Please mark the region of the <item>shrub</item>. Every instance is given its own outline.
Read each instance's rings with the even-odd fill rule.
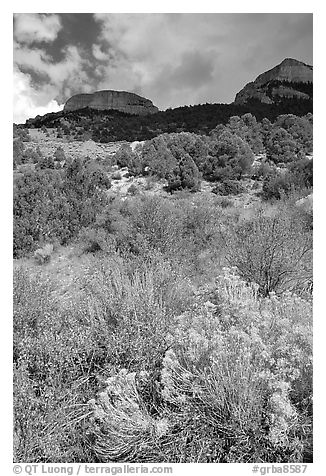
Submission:
[[[227,208],[233,206],[233,204],[232,200],[230,200],[226,198],[221,198],[221,199],[217,201],[218,206],[219,206],[224,209],[225,208]]]
[[[279,115],[276,120],[274,126],[282,128],[286,130],[299,145],[300,149],[304,151],[305,153],[312,152],[313,146],[313,129],[312,124],[307,116],[303,117],[299,117],[292,114],[287,114],[283,115]]]
[[[37,164],[40,169],[55,169],[56,167],[56,166],[54,158],[55,157],[47,156],[39,159]]]
[[[262,198],[265,200],[270,200],[274,199],[278,200],[294,191],[296,184],[294,180],[294,176],[288,173],[273,172],[267,175],[263,181],[262,192]]]
[[[240,179],[245,174],[251,171],[251,167],[254,159],[254,155],[247,143],[238,136],[226,130],[221,131],[211,131],[212,140],[209,144],[209,154],[207,157],[203,166],[203,175],[205,179],[212,181],[221,181],[227,178],[232,179]]]
[[[295,160],[298,153],[300,149],[298,144],[293,138],[291,134],[281,127],[275,127],[271,132],[268,139],[265,144],[266,154],[267,159],[272,161],[277,164],[278,163],[287,163]]]
[[[227,248],[226,259],[229,264],[237,267],[241,276],[247,281],[257,283],[261,293],[265,296],[272,292],[281,293],[287,291],[293,291],[300,292],[312,278],[312,239],[311,232],[307,231],[305,222],[296,214],[282,206],[273,216],[266,216],[260,210],[255,218],[238,224],[231,232],[226,234],[226,244]]]
[[[284,172],[271,172],[264,178],[262,192],[262,197],[266,200],[275,199],[279,200],[282,196],[292,194],[294,191],[312,187],[313,183],[313,161],[305,158],[304,159],[298,160],[290,164],[289,168]]]
[[[138,245],[136,246],[144,251],[148,249],[154,249],[163,253],[174,254],[182,245],[182,231],[183,225],[181,217],[183,211],[176,209],[169,200],[146,196],[139,198],[130,205],[130,220],[132,224],[134,240],[136,238]]]
[[[188,189],[192,191],[197,191],[200,187],[200,175],[197,167],[195,163],[192,158],[188,155],[181,153],[181,156],[178,161],[178,165],[172,170],[168,173],[166,177],[168,181],[167,189],[172,192],[173,191],[183,189]]]
[[[299,186],[304,187],[313,187],[313,159],[302,158],[304,159],[298,160],[290,165],[289,171],[293,176],[295,181]]]
[[[257,154],[263,152],[263,146],[262,137],[261,126],[253,115],[249,113],[240,116],[233,116],[230,118],[226,127],[233,133],[237,135],[242,139],[247,142],[252,151]]]
[[[93,162],[85,159],[83,160],[76,160],[61,170],[44,169],[27,172],[15,179],[14,188],[14,256],[18,257],[23,255],[27,252],[35,250],[38,242],[56,238],[62,243],[75,236],[82,227],[88,226],[95,221],[96,214],[102,210],[108,200],[105,191],[110,185],[108,178],[101,168]]]
[[[263,179],[275,173],[275,167],[272,167],[269,163],[265,162],[262,162],[254,172],[254,176],[253,178],[259,179]]]
[[[245,190],[245,188],[239,181],[235,180],[223,180],[225,181],[216,184],[215,186],[212,190],[212,192],[218,195],[224,195],[222,196],[233,195],[237,195],[243,193]]]
[[[15,169],[16,167],[24,162],[24,151],[25,149],[23,141],[19,138],[14,138],[13,143],[13,165]]]
[[[143,162],[141,154],[141,150],[137,152],[132,151],[130,145],[122,145],[118,151],[114,154],[113,159],[114,162],[121,167],[128,167],[129,172],[133,175],[138,175],[142,174],[143,170]]]
[[[60,161],[58,162],[65,161],[66,158],[65,153],[62,147],[60,145],[55,151],[53,157],[55,161]]]
[[[34,252],[34,257],[38,264],[43,264],[49,262],[54,249],[53,244],[47,244],[43,247],[38,249]]]
[[[138,193],[139,195],[139,190],[135,184],[132,184],[128,189],[128,194],[132,195],[133,196],[137,195]]]
[[[310,304],[294,296],[258,298],[256,286],[245,283],[227,269],[210,290],[202,290],[193,309],[181,314],[170,331],[167,350],[158,374],[141,371],[132,372],[122,369],[106,381],[104,390],[89,402],[91,411],[90,430],[92,437],[90,449],[99,461],[161,462],[253,462],[257,461],[280,462],[311,462],[312,428],[311,399],[312,381],[312,310]]]
[[[78,236],[82,243],[84,247],[84,252],[89,253],[93,253],[98,251],[111,252],[115,251],[115,240],[106,230],[102,228],[98,228],[93,226],[94,227],[86,227],[81,230]]]

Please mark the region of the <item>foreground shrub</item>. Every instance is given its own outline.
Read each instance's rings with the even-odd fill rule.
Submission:
[[[92,411],[90,449],[99,461],[162,462],[311,462],[312,434],[311,395],[312,377],[312,312],[311,305],[295,296],[258,298],[256,285],[248,285],[227,270],[225,275],[218,280],[216,288],[202,294],[193,310],[182,314],[171,331],[169,349],[166,351],[159,377],[145,372],[132,373],[122,370],[107,381],[105,389],[90,404]]]
[[[153,256],[150,261],[129,262],[116,255],[110,258],[88,257],[88,266],[83,267],[81,275],[76,281],[80,294],[65,301],[58,299],[52,279],[42,282],[40,278],[31,278],[23,268],[16,269],[14,276],[14,385],[15,449],[14,458],[16,462],[57,462],[92,461],[87,445],[87,429],[85,425],[85,405],[98,389],[99,383],[124,367],[137,372],[145,370],[152,374],[158,369],[167,348],[167,333],[175,316],[186,309],[191,298],[191,289],[177,268],[159,256]]]

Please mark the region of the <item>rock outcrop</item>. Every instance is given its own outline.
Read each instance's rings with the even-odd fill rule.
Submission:
[[[108,110],[112,109],[131,114],[138,115],[146,115],[158,112],[158,109],[150,100],[133,93],[122,91],[105,90],[101,91],[98,91],[91,94],[78,94],[73,96],[65,103],[64,110],[67,111],[72,111],[88,107],[92,109],[103,110]]]
[[[304,99],[312,99],[313,67],[295,59],[287,58],[270,70],[259,75],[254,81],[247,84],[236,96],[234,104],[243,104],[247,102],[251,99],[256,99],[263,103],[271,104],[280,98],[287,98],[292,97]],[[311,82],[311,88],[308,87]]]

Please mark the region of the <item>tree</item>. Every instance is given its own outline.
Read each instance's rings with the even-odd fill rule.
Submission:
[[[209,146],[209,154],[204,165],[203,175],[207,180],[214,181],[222,180],[226,177],[229,178],[240,179],[243,174],[250,172],[254,157],[253,153],[247,143],[238,136],[226,130],[225,130],[217,135],[213,134]]]
[[[311,120],[310,116],[308,117],[299,117],[292,114],[287,114],[285,115],[280,115],[275,122],[274,126],[283,128],[291,135],[293,139],[297,144],[298,149],[303,150],[305,153],[312,152],[313,144],[313,129]]]
[[[284,162],[285,163],[295,160],[298,152],[298,144],[293,138],[291,134],[281,127],[273,128],[265,145],[267,159],[268,159],[276,163]]]
[[[261,127],[254,116],[250,113],[246,113],[240,117],[238,116],[232,116],[229,120],[227,127],[233,134],[235,134],[245,141],[246,141],[249,146],[254,153],[260,153],[263,151],[263,147]]]
[[[179,159],[176,166],[167,174],[168,185],[168,189],[172,191],[180,189],[188,189],[192,191],[197,191],[200,187],[200,174],[196,165],[190,155],[183,152],[181,152]]]

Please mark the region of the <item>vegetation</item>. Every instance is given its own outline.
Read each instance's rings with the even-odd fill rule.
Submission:
[[[213,286],[200,288],[195,294],[171,262],[156,257],[141,267],[113,255],[110,260],[95,262],[86,271],[84,284],[85,298],[65,310],[51,298],[51,290],[46,285],[31,279],[19,269],[15,274],[15,340],[14,345],[15,461],[34,462],[256,462],[306,462],[312,459],[311,366],[311,305],[306,301],[292,295],[259,297],[255,286],[246,284],[227,270]]]
[[[40,128],[44,126],[48,128],[57,128],[60,136],[67,135],[78,140],[87,140],[91,138],[95,141],[99,142],[147,140],[163,133],[182,132],[193,132],[197,134],[207,134],[219,124],[226,124],[232,116],[242,116],[248,113],[260,121],[264,118],[274,121],[280,114],[294,114],[298,116],[303,116],[312,112],[312,96],[311,99],[283,98],[272,105],[262,103],[258,100],[251,100],[246,105],[226,104],[206,104],[191,106],[185,106],[160,112],[146,116],[135,116],[117,111],[99,111],[87,108],[75,111],[63,111],[52,113],[26,121],[26,126]]]
[[[76,236],[81,227],[86,226],[94,221],[97,213],[104,207],[106,198],[104,191],[111,185],[103,170],[92,161],[86,160],[76,160],[66,168],[59,170],[53,170],[49,168],[32,170],[16,177],[14,185],[14,256],[18,257],[36,249],[38,245],[50,240],[57,239],[60,243],[64,243]]]
[[[19,136],[14,138],[14,301],[14,457],[16,462],[203,462],[312,462],[312,222],[306,211],[297,206],[298,199],[311,193],[313,182],[312,141],[312,116],[297,117],[289,114],[262,119],[247,111],[207,106],[181,109],[153,115],[152,132],[145,135],[146,118],[129,118],[117,114],[115,128],[105,129],[96,121],[109,119],[107,114],[86,110],[64,116],[68,123],[60,122],[60,133],[71,134],[74,127],[68,118],[78,119],[82,138],[91,118],[103,141],[121,128],[121,136],[130,132],[130,139],[141,123],[144,142],[133,148],[124,144],[110,161],[110,170],[105,170],[94,158],[73,159],[58,148],[53,157],[45,157]],[[196,125],[202,111],[224,111],[226,119],[203,120],[201,130]],[[111,178],[127,185],[123,198],[111,188]],[[191,117],[195,126],[185,131],[170,122],[183,117],[187,128]],[[254,197],[257,203],[245,208],[235,204],[247,196]],[[165,185],[165,193],[155,194],[152,185],[158,180]],[[46,128],[63,116],[47,115]],[[165,129],[158,130],[159,118],[169,117]],[[146,187],[140,188],[141,177],[146,177]],[[121,126],[129,119],[129,132]],[[132,183],[126,182],[125,166]]]

